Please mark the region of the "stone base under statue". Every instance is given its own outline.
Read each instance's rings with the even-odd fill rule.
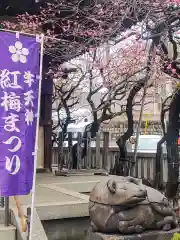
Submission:
[[[175,232],[176,233],[180,233],[180,227],[177,228],[172,230],[171,230],[167,232],[161,231],[153,231],[145,232],[141,234],[123,235],[109,234],[105,234],[93,232],[89,231],[88,238],[88,240],[171,240]]]

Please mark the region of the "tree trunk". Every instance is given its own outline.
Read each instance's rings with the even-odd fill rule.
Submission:
[[[141,79],[132,89],[129,94],[127,101],[126,109],[126,113],[128,121],[128,128],[126,132],[121,136],[118,138],[116,142],[119,148],[120,155],[119,159],[117,158],[114,166],[112,170],[111,169],[111,174],[116,175],[123,176],[127,176],[129,172],[130,164],[127,158],[127,153],[126,142],[133,134],[133,123],[134,125],[133,116],[133,101],[137,93],[143,88],[145,83],[145,79]]]
[[[179,130],[180,126],[179,122],[180,106],[179,108],[180,98],[180,90],[178,89],[177,89],[173,97],[170,105],[169,116],[169,120],[167,130],[167,135],[166,142],[167,152],[168,172],[168,181],[166,187],[166,195],[169,199],[173,199],[176,195],[178,187],[179,177],[179,161],[178,144]]]
[[[153,181],[153,187],[161,191],[163,191],[165,186],[163,182],[161,182],[162,178],[161,177],[161,160],[163,152],[162,145],[164,143],[167,141],[167,132],[165,126],[165,115],[168,110],[169,112],[169,107],[166,106],[167,101],[173,96],[170,96],[163,102],[162,107],[161,114],[160,116],[162,129],[163,131],[163,136],[159,142],[158,142],[157,146],[155,164],[155,172],[156,170],[155,179]]]

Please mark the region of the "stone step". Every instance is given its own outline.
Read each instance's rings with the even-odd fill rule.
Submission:
[[[13,226],[11,226],[5,227],[4,224],[0,224],[0,239],[3,240],[16,240],[16,228]]]

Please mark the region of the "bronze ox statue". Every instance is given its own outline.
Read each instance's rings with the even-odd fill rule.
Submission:
[[[161,229],[167,231],[177,226],[177,219],[175,213],[169,204],[169,203],[165,196],[158,191],[150,187],[148,187],[142,184],[141,180],[130,177],[114,177],[112,178],[108,178],[105,180],[96,184],[90,195],[89,204],[89,212],[91,221],[92,231],[98,231],[104,233],[119,233],[124,234],[141,233],[146,230],[156,229],[160,230]]]

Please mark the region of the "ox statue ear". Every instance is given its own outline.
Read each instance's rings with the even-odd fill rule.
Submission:
[[[110,179],[107,183],[107,187],[109,191],[113,194],[116,192],[116,182],[114,180]]]

